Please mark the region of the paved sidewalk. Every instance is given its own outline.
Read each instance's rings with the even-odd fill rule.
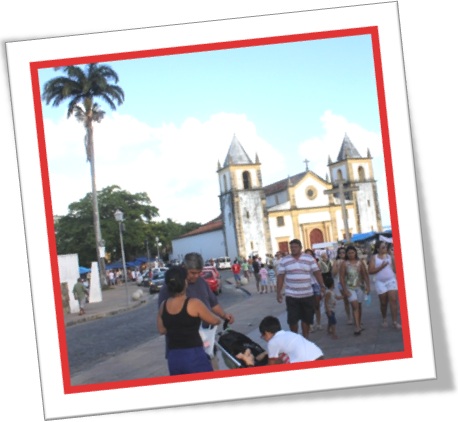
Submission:
[[[147,288],[138,286],[134,283],[128,283],[127,288],[127,295],[125,285],[114,286],[102,291],[102,302],[90,303],[86,305],[85,314],[80,316],[78,312],[64,315],[64,321],[66,326],[82,323],[92,320],[101,318],[113,315],[133,309],[146,303],[154,297],[154,295],[150,295]],[[138,290],[143,291],[143,296],[138,300],[133,300],[131,295]],[[127,300],[127,296],[129,296],[129,301]]]
[[[377,296],[372,292],[372,302],[369,306],[363,305],[363,322],[365,329],[360,336],[353,336],[353,326],[347,325],[342,300],[337,303],[337,329],[338,339],[332,339],[326,332],[326,315],[322,316],[322,330],[311,333],[309,339],[317,344],[323,351],[326,358],[335,358],[404,351],[403,330],[397,330],[392,327],[385,328],[381,326],[381,320]],[[165,348],[164,337],[160,336],[126,352],[110,358],[74,375],[71,380],[72,385],[80,385],[168,376],[164,352]],[[276,302],[276,293],[260,294],[256,292],[255,284],[252,280],[247,286],[243,286],[240,301],[225,310],[232,313],[236,321],[230,328],[246,335],[266,349],[266,344],[260,337],[258,326],[262,318],[267,315],[273,315],[279,318],[283,328],[287,330],[285,304]],[[157,295],[149,295],[147,288],[141,288],[145,293],[139,301],[131,301],[127,307],[126,291],[124,285],[102,292],[102,302],[87,305],[86,315],[82,316],[75,314],[65,316],[66,325],[85,322],[95,318],[100,318],[129,310],[137,306],[141,306],[152,300],[157,300]],[[221,370],[228,369],[221,357],[221,352],[218,353]],[[135,285],[128,285],[130,295],[140,288]],[[233,285],[225,282],[223,289],[236,289]]]

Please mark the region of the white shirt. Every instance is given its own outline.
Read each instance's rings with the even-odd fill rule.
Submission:
[[[282,258],[277,268],[277,274],[285,274],[284,283],[285,295],[288,296],[298,298],[313,296],[314,292],[312,286],[314,279],[313,273],[319,270],[318,264],[314,258],[308,254],[302,253],[298,259],[297,259],[290,255]]]
[[[319,347],[299,334],[289,331],[279,330],[268,342],[268,354],[269,358],[278,358],[282,352],[288,355],[290,363],[312,361],[324,355]]]

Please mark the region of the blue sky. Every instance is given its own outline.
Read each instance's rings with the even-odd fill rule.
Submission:
[[[263,181],[265,185],[305,170],[304,159],[309,159],[309,169],[326,178],[328,156],[335,160],[346,132],[363,157],[369,147],[374,160],[375,176],[378,182],[383,224],[390,225],[371,39],[369,35],[328,39],[119,61],[107,63],[119,74],[119,84],[125,92],[125,102],[113,113],[102,103],[107,115],[103,121],[95,126],[97,189],[113,184],[133,192],[146,191],[161,214],[159,219],[170,218],[178,222],[195,221],[204,223],[219,215],[217,161],[223,162],[234,133],[252,158],[257,153],[262,164]],[[66,104],[56,108],[44,105],[45,130],[54,214],[65,214],[69,203],[81,199],[90,189],[89,167],[85,160],[83,143],[84,131],[74,118],[66,119]],[[39,72],[40,84],[60,74],[52,69],[44,69]]]

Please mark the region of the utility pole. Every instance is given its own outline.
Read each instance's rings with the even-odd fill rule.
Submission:
[[[150,257],[149,244],[148,239],[145,240],[146,245],[147,255],[148,269],[149,267],[150,261]]]

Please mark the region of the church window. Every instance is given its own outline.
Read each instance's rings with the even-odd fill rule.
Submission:
[[[224,192],[227,192],[227,179],[225,174],[223,177],[224,188]]]
[[[371,207],[371,201],[369,200],[367,200],[367,206],[370,207]]]
[[[247,219],[251,218],[250,217],[250,214],[248,210],[246,210],[245,213]]]
[[[279,204],[279,200],[278,195],[275,195],[275,204],[278,205]]]
[[[359,179],[360,181],[364,181],[366,180],[364,168],[361,165],[358,169],[358,173]]]
[[[311,186],[310,186],[306,188],[305,192],[308,199],[311,200],[315,199],[317,195],[317,191],[315,187]]]
[[[243,188],[246,189],[251,189],[252,185],[251,184],[251,176],[249,171],[244,171],[242,175],[243,179]]]
[[[277,216],[277,226],[280,227],[285,225],[284,218],[283,216],[279,216],[278,218]]]

